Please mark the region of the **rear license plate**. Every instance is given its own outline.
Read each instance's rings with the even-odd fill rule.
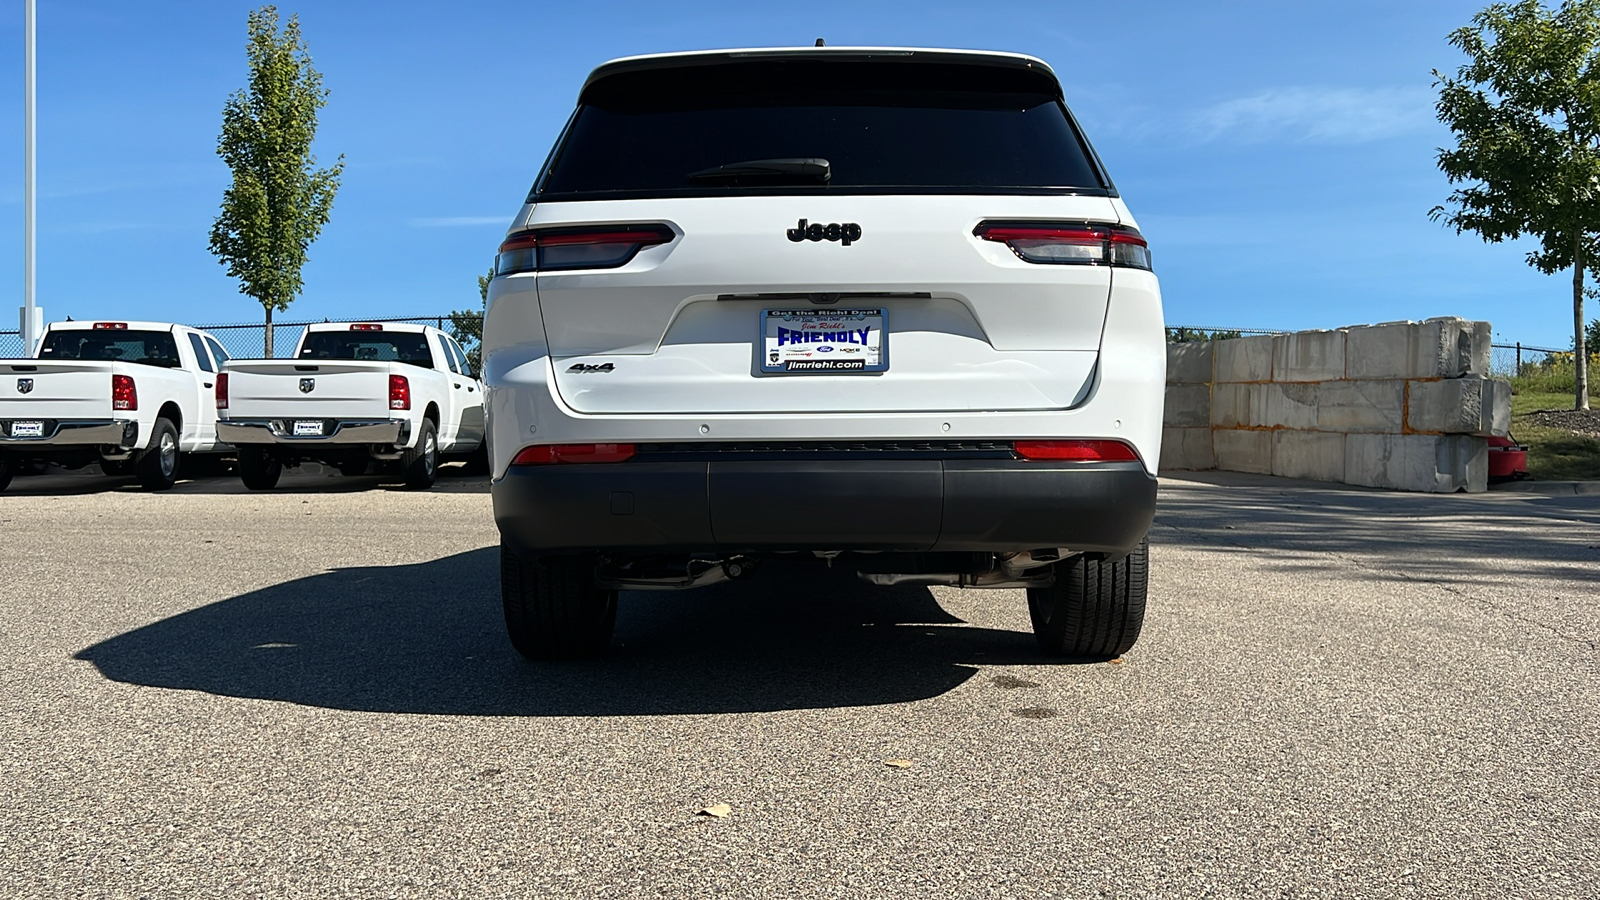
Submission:
[[[764,373],[867,373],[882,372],[888,370],[888,352],[885,328],[886,314],[883,308],[826,310],[810,309],[769,309],[763,311],[760,371]]]
[[[293,424],[293,432],[294,436],[323,436],[323,422],[319,421],[295,421]]]
[[[43,423],[36,421],[13,421],[10,427],[10,438],[40,438],[43,434]]]

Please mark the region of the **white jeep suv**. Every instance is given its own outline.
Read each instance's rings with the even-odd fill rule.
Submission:
[[[1063,101],[1060,84],[1044,61],[1016,54],[941,50],[822,47],[685,53],[626,58],[596,68],[499,251],[483,329],[494,508],[502,540],[502,593],[511,643],[529,659],[597,654],[609,643],[619,590],[680,589],[753,574],[763,558],[785,553],[851,567],[870,583],[1025,588],[1037,639],[1050,654],[1113,657],[1132,647],[1142,624],[1147,582],[1147,531],[1154,514],[1165,373],[1163,311],[1146,241]]]

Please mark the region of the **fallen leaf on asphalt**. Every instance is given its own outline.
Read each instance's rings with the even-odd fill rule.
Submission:
[[[1108,664],[1116,665],[1120,665],[1124,663],[1123,659],[1119,657],[1108,660]]]
[[[720,818],[727,818],[731,813],[731,806],[725,803],[717,803],[698,810],[696,814]]]
[[[912,761],[908,759],[891,759],[885,761],[885,765],[888,766],[898,768],[907,768],[912,765]]]

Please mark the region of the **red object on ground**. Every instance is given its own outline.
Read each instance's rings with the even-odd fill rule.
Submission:
[[[1488,457],[1488,478],[1496,480],[1513,480],[1527,477],[1527,448],[1506,437],[1490,436],[1487,440],[1489,450]]]

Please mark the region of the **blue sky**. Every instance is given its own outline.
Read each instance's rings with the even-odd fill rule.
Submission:
[[[670,50],[828,43],[959,47],[1021,51],[1046,59],[1152,243],[1170,324],[1227,327],[1306,328],[1444,315],[1489,319],[1499,339],[1552,347],[1571,345],[1570,276],[1542,277],[1523,263],[1525,248],[1456,235],[1426,218],[1449,191],[1433,160],[1449,135],[1433,118],[1430,70],[1459,64],[1444,35],[1469,20],[1481,3],[1255,3],[825,2],[799,4],[630,2],[459,4],[322,0],[279,10],[299,14],[314,60],[332,91],[315,148],[325,163],[343,152],[348,166],[331,222],[311,251],[304,293],[283,319],[430,314],[477,303],[475,284],[564,120],[587,71],[611,57]],[[261,312],[206,251],[206,236],[229,173],[213,153],[222,103],[244,80],[244,21],[252,3],[39,0],[39,299],[50,318],[137,317],[203,323],[259,320]],[[0,172],[0,327],[13,327],[22,296],[22,0],[8,0],[0,12]]]

